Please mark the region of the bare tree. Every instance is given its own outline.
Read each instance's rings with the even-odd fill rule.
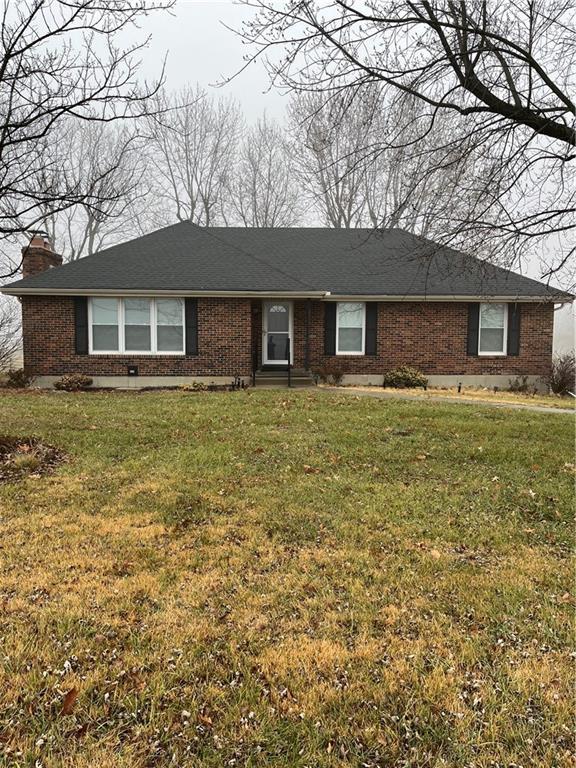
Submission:
[[[299,178],[306,192],[315,203],[325,224],[334,227],[362,227],[379,197],[375,190],[382,171],[380,145],[374,145],[379,132],[381,117],[381,100],[379,89],[373,88],[351,98],[346,93],[331,98],[329,94],[313,93],[300,93],[292,99],[288,112],[290,133],[293,138],[293,153],[296,158]]]
[[[336,227],[370,226],[380,228],[401,227],[423,236],[438,236],[445,233],[447,223],[454,220],[457,211],[464,216],[473,196],[459,196],[454,193],[464,177],[477,172],[471,165],[469,152],[441,146],[447,137],[453,135],[454,125],[452,115],[439,115],[437,130],[421,138],[418,123],[424,110],[414,98],[405,96],[393,103],[385,103],[379,86],[358,91],[338,94],[301,93],[294,96],[289,108],[290,132],[293,137],[298,174],[305,190],[315,201],[326,224]],[[382,136],[389,137],[383,144]]]
[[[14,365],[15,358],[19,345],[19,325],[17,319],[18,312],[16,300],[11,297],[2,297],[0,300],[0,373],[10,369]]]
[[[74,260],[93,253],[137,233],[139,229],[137,219],[145,210],[146,182],[144,178],[143,144],[131,124],[121,126],[71,119],[58,128],[56,146],[46,146],[45,151],[58,156],[60,162],[47,165],[41,178],[42,188],[52,190],[57,194],[61,185],[73,186],[81,192],[83,201],[62,211],[48,208],[42,224],[55,250],[61,253],[65,260]]]
[[[140,54],[147,42],[119,46],[121,34],[145,15],[155,10],[171,8],[175,0],[79,0],[5,0],[0,25],[0,239],[9,240],[38,226],[45,216],[47,208],[60,211],[81,203],[96,207],[98,203],[81,187],[64,179],[58,187],[43,189],[37,182],[44,172],[56,169],[56,161],[38,148],[45,144],[50,144],[60,122],[74,117],[86,121],[112,121],[136,117],[144,111],[150,96],[157,90],[159,82],[142,86],[137,81]],[[19,261],[8,270],[8,276],[15,273],[20,266]]]
[[[483,185],[477,182],[489,173],[494,184],[500,181],[500,166],[484,153],[477,154],[474,137],[460,136],[458,118],[450,112],[440,113],[436,116],[434,130],[422,134],[421,123],[427,120],[427,108],[411,95],[403,94],[384,106],[384,120],[378,121],[373,153],[367,150],[365,158],[368,207],[372,226],[401,227],[417,234],[440,240],[456,240],[455,231],[464,223],[474,219],[476,206],[483,204],[484,196]],[[476,255],[490,255],[479,240],[474,249]],[[461,247],[470,246],[471,239],[469,233],[466,238],[462,237],[458,243]],[[384,143],[377,135],[388,137]]]
[[[371,87],[360,92],[331,95],[318,92],[299,93],[292,98],[289,108],[289,128],[293,141],[293,152],[297,160],[298,177],[306,193],[315,204],[324,223],[333,227],[356,227],[370,225],[374,227],[394,227],[404,223],[405,213],[419,210],[415,200],[415,188],[423,177],[423,169],[415,179],[414,167],[408,168],[408,160],[414,156],[401,145],[392,149],[383,145],[380,137],[386,133],[389,116],[379,88]]]
[[[150,162],[157,185],[155,192],[160,203],[160,217],[167,221],[190,221],[207,226],[223,220],[223,209],[241,128],[241,115],[237,102],[228,98],[214,99],[198,86],[194,89],[188,87],[176,94],[159,93],[155,101],[157,112],[148,119]]]
[[[427,107],[427,121],[419,120],[420,137],[434,131],[439,113],[449,112],[459,117],[460,128],[451,142],[454,151],[464,144],[481,167],[475,192],[482,182],[482,197],[477,195],[468,219],[452,222],[452,237],[457,243],[468,237],[493,243],[493,253],[507,252],[514,261],[527,248],[553,240],[559,257],[547,267],[547,275],[563,267],[574,252],[574,244],[568,238],[576,220],[576,190],[566,168],[575,157],[576,133],[573,125],[576,108],[569,94],[574,81],[576,51],[575,10],[572,0],[505,0],[496,7],[484,0],[438,3],[427,0],[286,0],[281,4],[263,0],[244,0],[258,11],[245,27],[242,35],[256,46],[254,56],[264,55],[274,81],[295,90],[317,91],[333,95],[379,83],[391,94],[409,94]],[[280,56],[273,50],[281,45]]]
[[[365,171],[359,155],[368,140],[367,136],[371,128],[374,115],[373,105],[362,99],[359,109],[349,110],[344,100],[326,98],[320,93],[303,93],[291,101],[288,112],[290,133],[293,137],[293,149],[299,180],[306,194],[317,207],[324,224],[334,227],[354,227],[362,224],[366,207],[366,201],[362,190]]]
[[[286,227],[295,226],[300,221],[302,214],[302,196],[300,188],[295,179],[295,162],[290,152],[285,131],[265,116],[245,133],[240,147],[238,160],[230,184],[230,203],[232,210],[232,217],[237,217],[246,227]]]

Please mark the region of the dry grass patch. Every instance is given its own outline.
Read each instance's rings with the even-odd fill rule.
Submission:
[[[14,482],[28,475],[39,476],[50,472],[65,459],[64,453],[53,446],[42,443],[37,437],[17,437],[5,435],[0,435],[0,483]]]
[[[369,386],[352,386],[348,388],[369,391],[385,392],[391,395],[396,394],[401,394],[413,396],[424,399],[437,398],[454,398],[464,402],[490,402],[502,404],[511,404],[543,406],[553,408],[561,408],[576,409],[576,399],[571,396],[564,396],[542,393],[497,391],[481,388],[463,388],[459,394],[456,387],[448,388],[433,388],[429,387],[425,390],[417,389],[386,388]]]
[[[572,765],[571,567],[573,486],[573,425],[569,416],[355,398],[312,392],[285,393],[269,391],[222,395],[178,393],[0,396],[6,431],[38,435],[44,444],[61,446],[72,458],[47,477],[29,476],[0,486],[0,585],[2,656],[0,678],[0,765],[86,768],[103,765],[137,768],[244,766],[471,767]]]

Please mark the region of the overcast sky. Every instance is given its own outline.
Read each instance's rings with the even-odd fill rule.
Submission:
[[[261,62],[254,62],[229,83],[221,84],[240,70],[244,64],[243,57],[247,50],[240,37],[224,26],[240,29],[243,20],[250,18],[254,11],[246,6],[236,4],[229,0],[178,0],[174,14],[154,14],[141,26],[141,31],[152,34],[152,42],[143,67],[148,78],[158,74],[163,54],[168,54],[166,77],[167,87],[178,88],[191,82],[197,83],[215,93],[234,96],[242,105],[247,121],[253,121],[264,112],[279,120],[283,119],[287,97],[270,88],[268,76]]]
[[[264,112],[282,122],[288,97],[270,88],[268,74],[260,62],[253,63],[229,82],[225,82],[241,69],[244,63],[243,57],[247,50],[240,37],[224,26],[240,29],[243,20],[250,18],[254,10],[227,0],[179,0],[172,14],[154,13],[142,23],[135,36],[153,35],[144,57],[143,72],[149,80],[159,75],[163,58],[167,55],[166,84],[169,89],[178,89],[189,83],[197,83],[215,94],[231,95],[240,102],[247,122],[253,122]],[[574,311],[567,308],[556,314],[555,347],[558,352],[574,348]],[[525,271],[529,276],[539,279],[538,264],[534,263]]]

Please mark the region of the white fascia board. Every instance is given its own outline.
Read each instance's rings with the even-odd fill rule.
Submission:
[[[527,296],[517,295],[513,296],[487,295],[478,296],[466,295],[370,295],[353,294],[349,295],[339,295],[329,294],[322,300],[335,302],[346,301],[354,301],[403,302],[478,302],[485,303],[492,302],[496,303],[527,302],[540,303],[544,302],[557,303],[570,303],[574,301],[574,297],[562,297],[557,295],[537,296]]]
[[[0,293],[17,296],[33,295],[56,296],[132,296],[154,297],[161,296],[194,297],[234,297],[257,298],[322,298],[326,295],[325,291],[243,291],[223,291],[209,290],[203,291],[199,290],[193,291],[181,289],[173,290],[125,289],[94,289],[20,288],[7,288],[0,288]]]
[[[260,291],[170,290],[123,289],[96,289],[18,288],[0,287],[0,293],[16,296],[36,295],[53,296],[133,296],[223,297],[303,299],[313,298],[325,301],[368,301],[391,302],[530,302],[538,303],[547,302],[561,304],[574,302],[574,297],[555,295],[536,296],[510,295],[432,295],[334,294],[328,291]]]

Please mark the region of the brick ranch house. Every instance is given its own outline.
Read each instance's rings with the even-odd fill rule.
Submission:
[[[531,383],[539,385],[551,366],[554,304],[573,300],[571,295],[397,229],[388,230],[203,228],[185,221],[64,265],[45,237],[36,235],[23,251],[23,278],[0,289],[21,299],[24,364],[40,386],[49,386],[63,374],[82,373],[93,377],[94,386],[163,386],[199,381],[228,384],[236,375],[249,382],[255,372],[257,384],[268,371],[285,378],[289,364],[297,377],[318,369],[343,371],[345,383],[381,383],[383,373],[404,363],[422,370],[433,385],[508,386],[510,378],[527,375]]]

